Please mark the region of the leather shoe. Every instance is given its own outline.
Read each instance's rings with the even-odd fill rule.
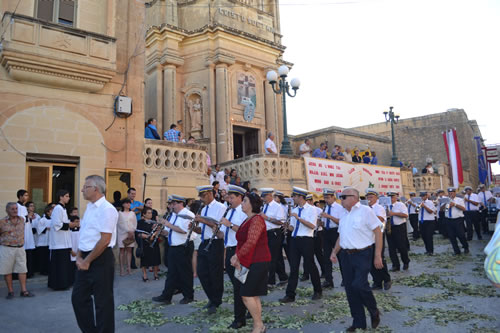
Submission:
[[[403,270],[408,270],[409,268],[409,264],[404,264],[403,266]]]
[[[345,330],[347,331],[345,332],[355,332],[357,328],[356,328],[352,326],[351,326]]]
[[[210,306],[207,310],[207,314],[215,314],[217,312],[217,308],[214,304],[213,306]]]
[[[153,301],[162,303],[167,304],[171,304],[171,300],[169,299],[168,299],[162,295],[154,297],[152,297],[152,299]]]
[[[212,304],[210,301],[202,308],[204,309],[208,309],[213,306],[212,305]]]
[[[371,325],[373,329],[377,328],[380,323],[380,311],[377,309],[375,313],[372,315],[371,316]]]
[[[307,281],[309,280],[309,276],[304,276],[303,274],[300,278],[301,283],[302,282]]]
[[[400,270],[400,268],[398,267],[392,267],[390,271],[393,272],[401,271]]]
[[[179,304],[188,304],[194,301],[194,299],[190,298],[184,298],[180,300]]]
[[[314,292],[314,293],[311,299],[314,300],[318,300],[322,298],[322,292]]]
[[[239,329],[247,325],[246,324],[245,322],[239,322],[233,321],[228,327],[228,329]]]
[[[325,289],[330,288],[334,288],[334,286],[333,282],[329,282],[325,281],[324,283],[323,281],[322,288]]]
[[[392,284],[392,280],[390,281],[384,282],[384,290],[389,290],[391,288]]]
[[[464,249],[464,254],[466,254],[470,253],[469,249],[467,248],[468,249]]]
[[[382,289],[382,285],[377,284],[373,283],[371,287],[372,290],[380,290]]]
[[[284,298],[280,299],[279,298],[279,302],[284,303],[291,303],[295,301],[295,299],[289,296],[285,296]]]

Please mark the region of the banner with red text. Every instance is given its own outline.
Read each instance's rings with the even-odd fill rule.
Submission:
[[[400,168],[365,164],[351,163],[324,159],[304,157],[307,178],[308,190],[313,193],[322,193],[323,188],[331,188],[340,192],[345,187],[353,187],[360,191],[360,194],[364,194],[367,188],[372,188],[382,194],[392,191],[397,192],[401,194],[402,190]]]

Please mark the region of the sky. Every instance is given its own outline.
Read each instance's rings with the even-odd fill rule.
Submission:
[[[288,78],[298,77],[302,83],[296,97],[287,99],[288,130],[290,134],[298,134],[330,126],[352,127],[384,121],[383,112],[391,106],[403,119],[446,111],[451,108],[460,108],[465,110],[469,118],[477,121],[486,144],[500,144],[500,0],[355,0],[351,1],[319,0],[281,0],[280,7],[282,42],[286,47],[284,59],[294,64]],[[500,174],[500,167],[497,163],[492,171]]]

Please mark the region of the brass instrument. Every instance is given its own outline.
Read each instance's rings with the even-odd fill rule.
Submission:
[[[205,249],[204,250],[208,252],[211,246],[212,242],[215,238],[220,230],[222,223],[219,221],[216,226],[211,237],[210,236],[209,242]],[[226,210],[223,216],[224,219],[226,217],[228,213],[232,208],[229,206]]]
[[[188,232],[185,244],[183,245],[187,247],[189,244],[190,239],[193,231],[198,225],[198,222],[193,220],[191,221],[191,225],[188,231]],[[204,207],[206,206],[201,204],[195,216],[199,215]]]

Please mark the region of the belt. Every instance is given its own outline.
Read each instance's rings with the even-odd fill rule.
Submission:
[[[236,246],[229,246],[231,247],[226,247],[226,250],[231,249],[229,250],[235,249],[238,247]]]
[[[3,245],[5,246],[13,248],[20,248],[24,246],[25,245]]]
[[[359,249],[341,249],[344,251],[349,254],[352,254],[361,252],[368,249],[372,247],[372,245],[366,247],[365,248]]]

